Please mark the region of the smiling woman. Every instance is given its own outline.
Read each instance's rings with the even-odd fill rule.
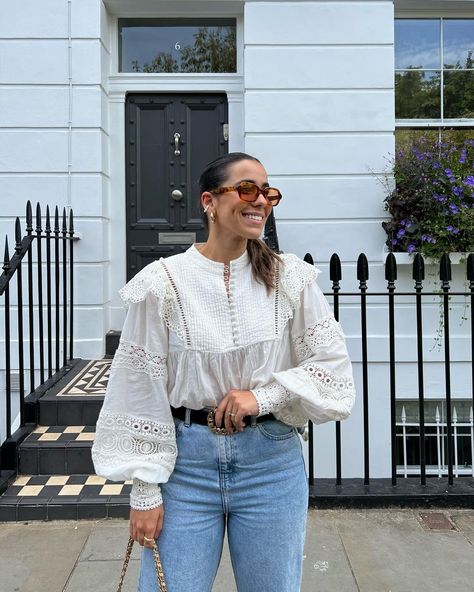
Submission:
[[[317,423],[347,418],[355,401],[352,373],[342,331],[316,282],[318,271],[292,254],[277,255],[259,239],[267,219],[282,197],[278,189],[269,186],[266,170],[256,158],[242,153],[229,153],[210,163],[200,177],[200,200],[209,235],[205,243],[192,245],[186,252],[156,261],[143,269],[120,292],[130,308],[111,371],[107,392],[98,423],[93,451],[96,472],[111,479],[132,479],[130,529],[132,537],[144,546],[138,591],[156,592],[152,544],[155,537],[170,592],[211,591],[226,531],[238,590],[300,591],[308,495],[307,477],[297,430],[310,419]]]

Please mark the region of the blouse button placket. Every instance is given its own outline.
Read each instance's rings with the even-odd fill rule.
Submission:
[[[235,272],[231,271],[231,266],[224,266],[224,275],[227,279],[226,284],[230,314],[233,342],[236,347],[238,344],[237,317],[235,308],[235,304],[233,295],[234,293],[234,278]]]

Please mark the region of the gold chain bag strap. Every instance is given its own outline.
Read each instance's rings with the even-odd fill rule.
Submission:
[[[157,546],[155,540],[153,543],[153,553],[156,572],[160,592],[167,592],[167,588],[164,575],[163,569],[159,555]],[[128,543],[117,590],[117,592],[122,592],[122,587],[125,576],[130,558],[132,549],[134,543],[134,539],[130,536]]]

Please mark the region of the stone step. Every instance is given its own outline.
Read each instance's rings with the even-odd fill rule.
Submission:
[[[19,475],[0,498],[0,521],[61,520],[95,519],[106,518],[127,518],[129,514],[129,496],[131,488],[131,482],[112,482],[96,475]]]
[[[38,426],[21,444],[19,448],[19,473],[30,475],[61,475],[88,474],[94,472],[91,456],[91,449],[95,434],[95,426]]]

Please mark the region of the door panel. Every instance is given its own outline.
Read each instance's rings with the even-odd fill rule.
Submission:
[[[207,234],[202,221],[197,180],[205,165],[212,160],[227,152],[227,142],[224,138],[223,127],[227,122],[227,100],[224,94],[129,94],[126,100],[126,164],[127,278],[129,279],[153,259],[185,251],[192,242],[205,242]]]

